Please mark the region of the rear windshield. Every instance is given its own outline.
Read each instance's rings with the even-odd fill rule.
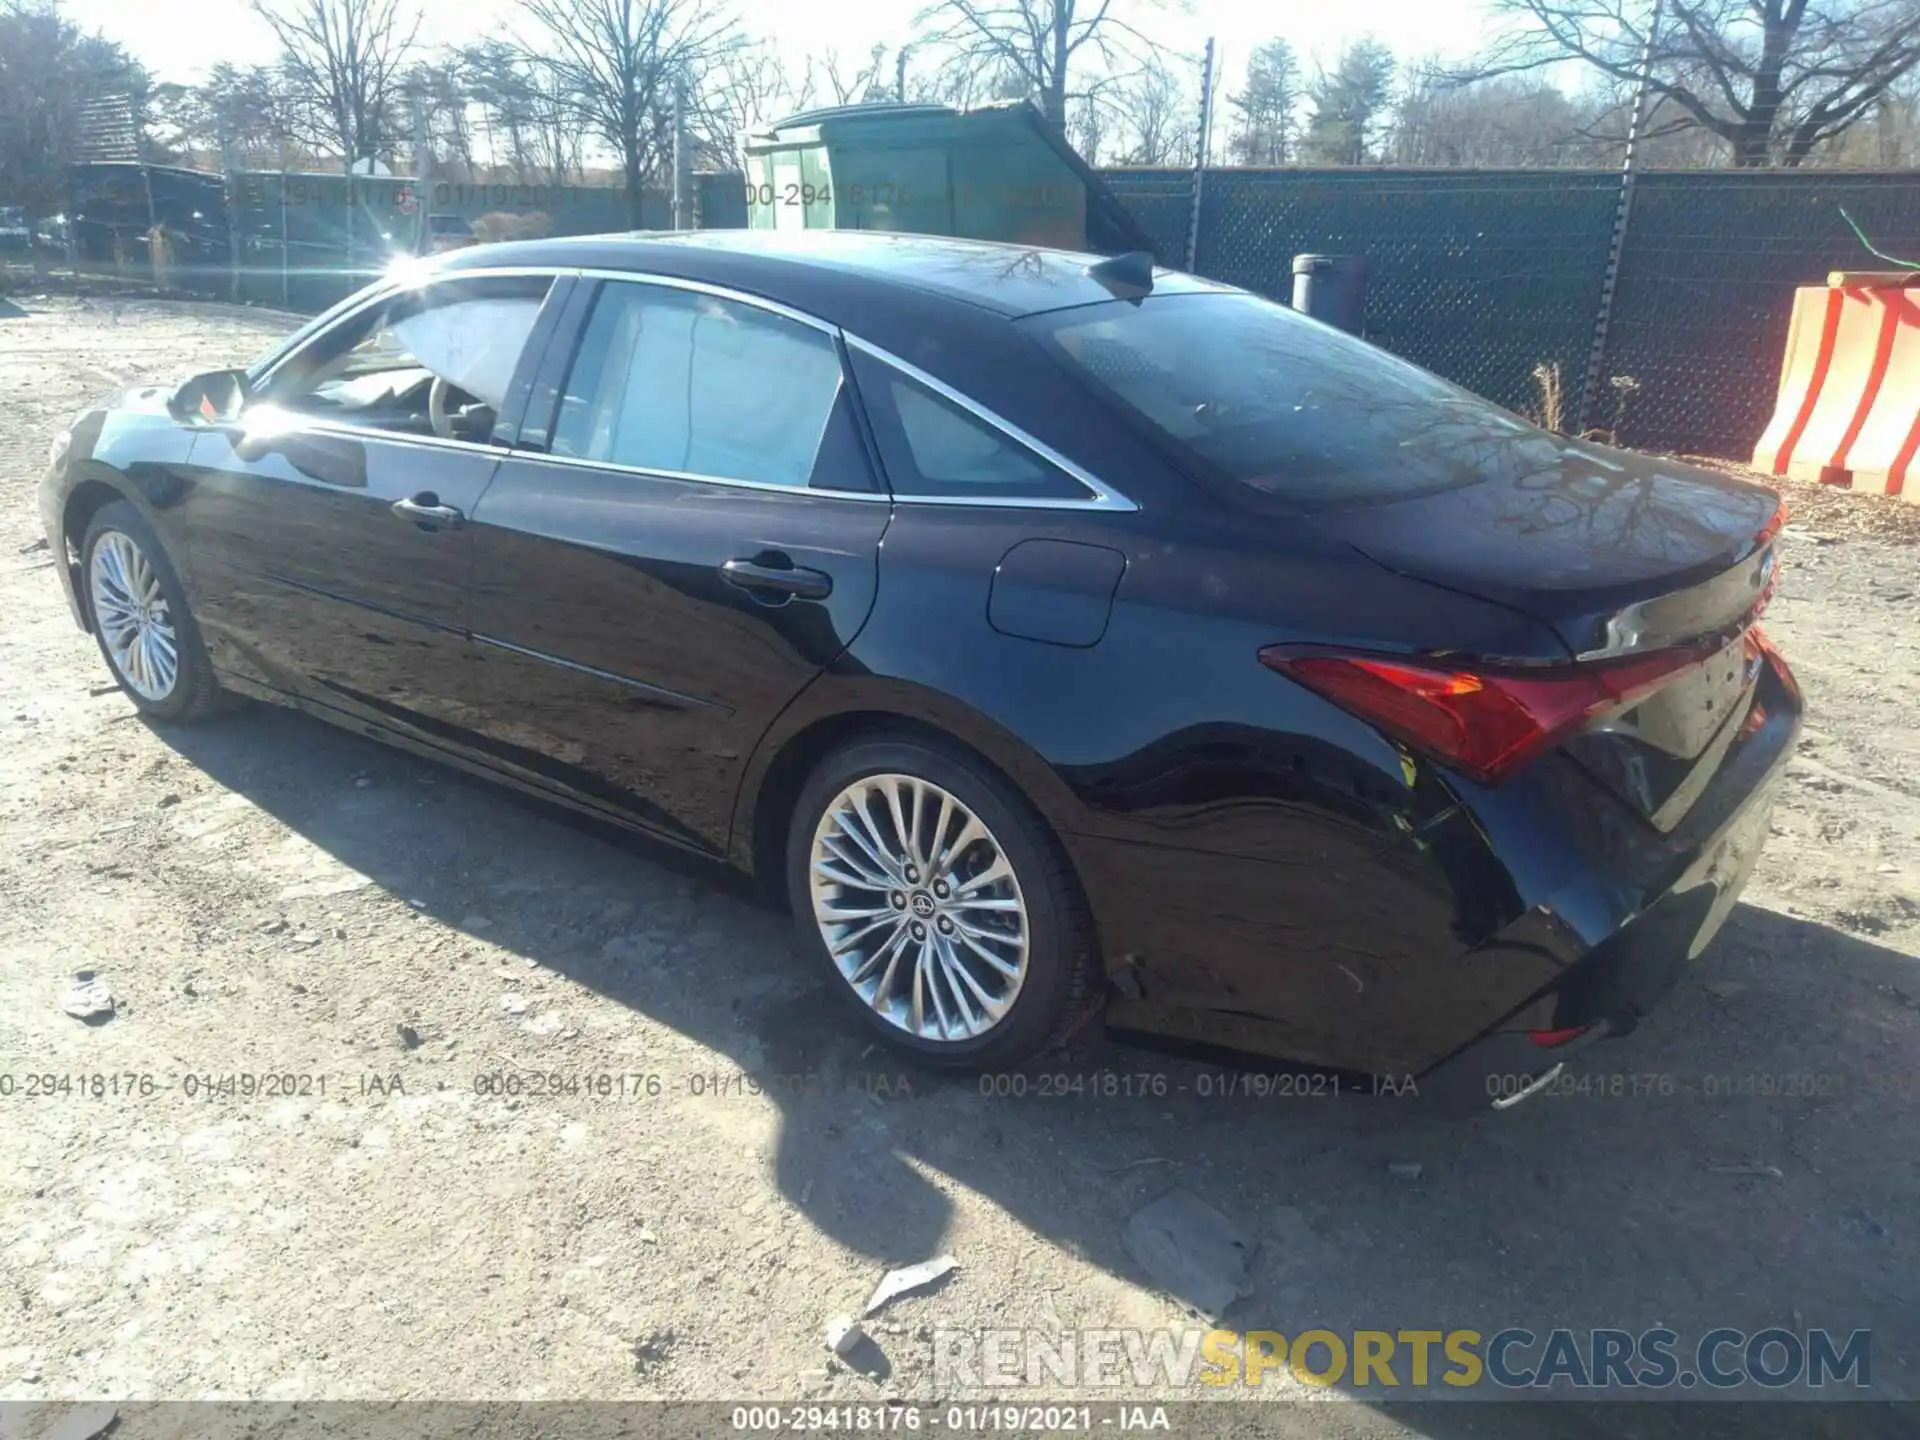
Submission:
[[[1288,308],[1244,293],[1152,295],[1137,305],[1123,301],[1032,316],[1022,322],[1061,358],[1171,443],[1177,458],[1292,504],[1313,505],[1398,498],[1540,469],[1558,459],[1553,437],[1493,404],[1341,331],[1306,319]]]

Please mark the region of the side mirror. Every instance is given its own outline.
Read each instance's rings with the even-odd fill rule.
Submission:
[[[248,397],[248,383],[245,371],[235,369],[208,372],[189,379],[175,391],[168,403],[169,410],[176,419],[188,422],[219,423],[238,419]]]

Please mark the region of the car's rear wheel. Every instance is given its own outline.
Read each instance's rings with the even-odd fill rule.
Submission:
[[[1013,786],[965,753],[902,737],[858,741],[826,757],[802,789],[788,836],[788,890],[802,944],[827,965],[834,987],[886,1042],[934,1066],[981,1070],[1016,1064],[1064,1038],[1097,1002],[1092,932],[1077,885],[1057,841]]]
[[[89,521],[81,546],[83,580],[96,641],[117,683],[139,709],[162,720],[191,721],[218,711],[225,697],[218,685],[177,574],[152,528],[131,504],[119,500],[102,507]]]

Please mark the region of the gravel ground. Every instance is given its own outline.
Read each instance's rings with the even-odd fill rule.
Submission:
[[[1060,1067],[1168,1076],[1167,1095],[997,1098],[885,1064],[830,1008],[773,916],[721,876],[304,718],[256,706],[202,728],[166,730],[139,721],[63,607],[31,500],[50,435],[94,394],[257,354],[288,319],[211,304],[21,296],[28,317],[0,323],[0,1010],[0,1068],[19,1079],[0,1101],[0,1399],[933,1397],[933,1329],[1189,1326],[1128,1254],[1128,1217],[1171,1191],[1191,1192],[1232,1220],[1254,1244],[1246,1289],[1227,1320],[1244,1328],[1647,1326],[1872,1329],[1875,1394],[1920,1396],[1920,1170],[1920,545],[1920,506],[1826,493],[1806,496],[1770,627],[1804,681],[1809,729],[1749,896],[1697,970],[1638,1034],[1588,1053],[1584,1074],[1634,1076],[1464,1124],[1421,1121],[1390,1101],[1202,1099],[1207,1070],[1092,1040]],[[830,1317],[859,1307],[883,1271],[950,1252],[958,1272],[869,1322],[876,1348],[858,1364],[832,1360],[820,1339]],[[1299,1434],[1463,1434],[1427,1409],[1389,1417],[1358,1404],[1311,1411]],[[26,1075],[155,1075],[154,1093],[26,1095]],[[111,1020],[90,1026],[61,1013],[62,996],[80,969],[98,970],[116,998]],[[185,1093],[183,1076],[315,1076],[306,1094]],[[545,1072],[609,1079],[576,1094],[530,1094]]]

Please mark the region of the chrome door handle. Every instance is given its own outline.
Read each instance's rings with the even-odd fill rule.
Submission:
[[[814,601],[825,600],[832,592],[831,576],[817,570],[765,564],[749,559],[730,559],[719,567],[722,578],[728,583],[751,592],[775,592],[782,596]]]
[[[421,492],[412,497],[394,502],[391,508],[396,515],[412,521],[423,530],[433,531],[457,529],[464,525],[466,517],[460,509],[439,503],[438,498],[433,492]]]

